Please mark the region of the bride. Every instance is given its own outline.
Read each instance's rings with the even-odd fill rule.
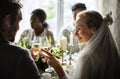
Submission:
[[[80,51],[79,56],[77,63],[76,69],[74,70],[72,78],[70,75],[66,74],[64,70],[58,60],[50,53],[42,49],[41,55],[42,55],[47,58],[47,60],[48,64],[52,66],[55,70],[59,77],[59,79],[120,79],[119,72],[120,74],[120,59],[117,48],[116,44],[113,38],[109,28],[108,26],[113,22],[111,17],[110,16],[111,14],[106,15],[106,16],[104,19],[98,12],[91,10],[87,11],[85,11],[78,13],[77,18],[75,22],[75,26],[76,30],[75,34],[78,39],[79,43],[82,44],[86,44],[86,46]],[[49,56],[44,55],[42,52],[46,52]]]

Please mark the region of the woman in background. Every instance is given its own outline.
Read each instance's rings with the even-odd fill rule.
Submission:
[[[44,10],[42,9],[36,9],[33,11],[32,12],[30,21],[31,25],[31,29],[28,29],[24,31],[21,35],[21,38],[23,36],[28,39],[31,40],[33,40],[35,36],[40,36],[38,37],[44,36],[48,36],[46,37],[52,41],[49,43],[52,43],[50,44],[54,46],[55,42],[54,37],[52,32],[48,30],[48,26],[49,27],[47,23],[46,22],[46,14]]]
[[[19,42],[23,41],[22,40],[22,39],[26,39],[32,41],[34,40],[34,37],[47,37],[48,41],[49,41],[50,45],[54,46],[55,43],[53,33],[50,31],[48,29],[49,26],[48,25],[46,22],[46,14],[44,10],[42,9],[34,9],[36,10],[32,11],[30,22],[31,22],[31,29],[28,29],[24,31],[21,35],[20,41]],[[40,60],[42,60],[41,56],[40,58],[39,55],[35,55],[33,51],[31,50],[32,57],[33,57],[36,62],[37,65],[40,71],[42,68],[43,72],[48,66],[47,63],[44,63]]]

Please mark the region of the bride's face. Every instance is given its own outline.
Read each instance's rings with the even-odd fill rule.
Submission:
[[[75,34],[78,39],[79,43],[82,44],[87,43],[92,36],[94,32],[94,28],[89,28],[86,23],[86,19],[84,18],[77,18],[75,22],[76,31]]]

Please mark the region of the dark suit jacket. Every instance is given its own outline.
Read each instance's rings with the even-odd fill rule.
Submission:
[[[9,42],[4,40],[1,35],[0,37],[0,79],[39,79],[40,77],[40,75],[37,67],[34,61],[31,56],[27,50],[17,46]]]

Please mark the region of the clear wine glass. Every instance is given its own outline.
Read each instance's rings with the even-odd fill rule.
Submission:
[[[33,44],[31,44],[32,46],[33,55],[35,56],[35,61],[38,61],[39,57],[39,53],[41,48],[40,42],[41,44],[40,37],[39,36],[35,36],[31,43]]]
[[[41,43],[41,47],[46,50],[49,51],[50,51],[51,47],[51,44],[48,39],[47,36],[42,36],[41,38],[40,36]],[[45,72],[53,72],[54,71],[53,67],[52,67],[49,65],[48,64],[49,67],[45,69]]]

